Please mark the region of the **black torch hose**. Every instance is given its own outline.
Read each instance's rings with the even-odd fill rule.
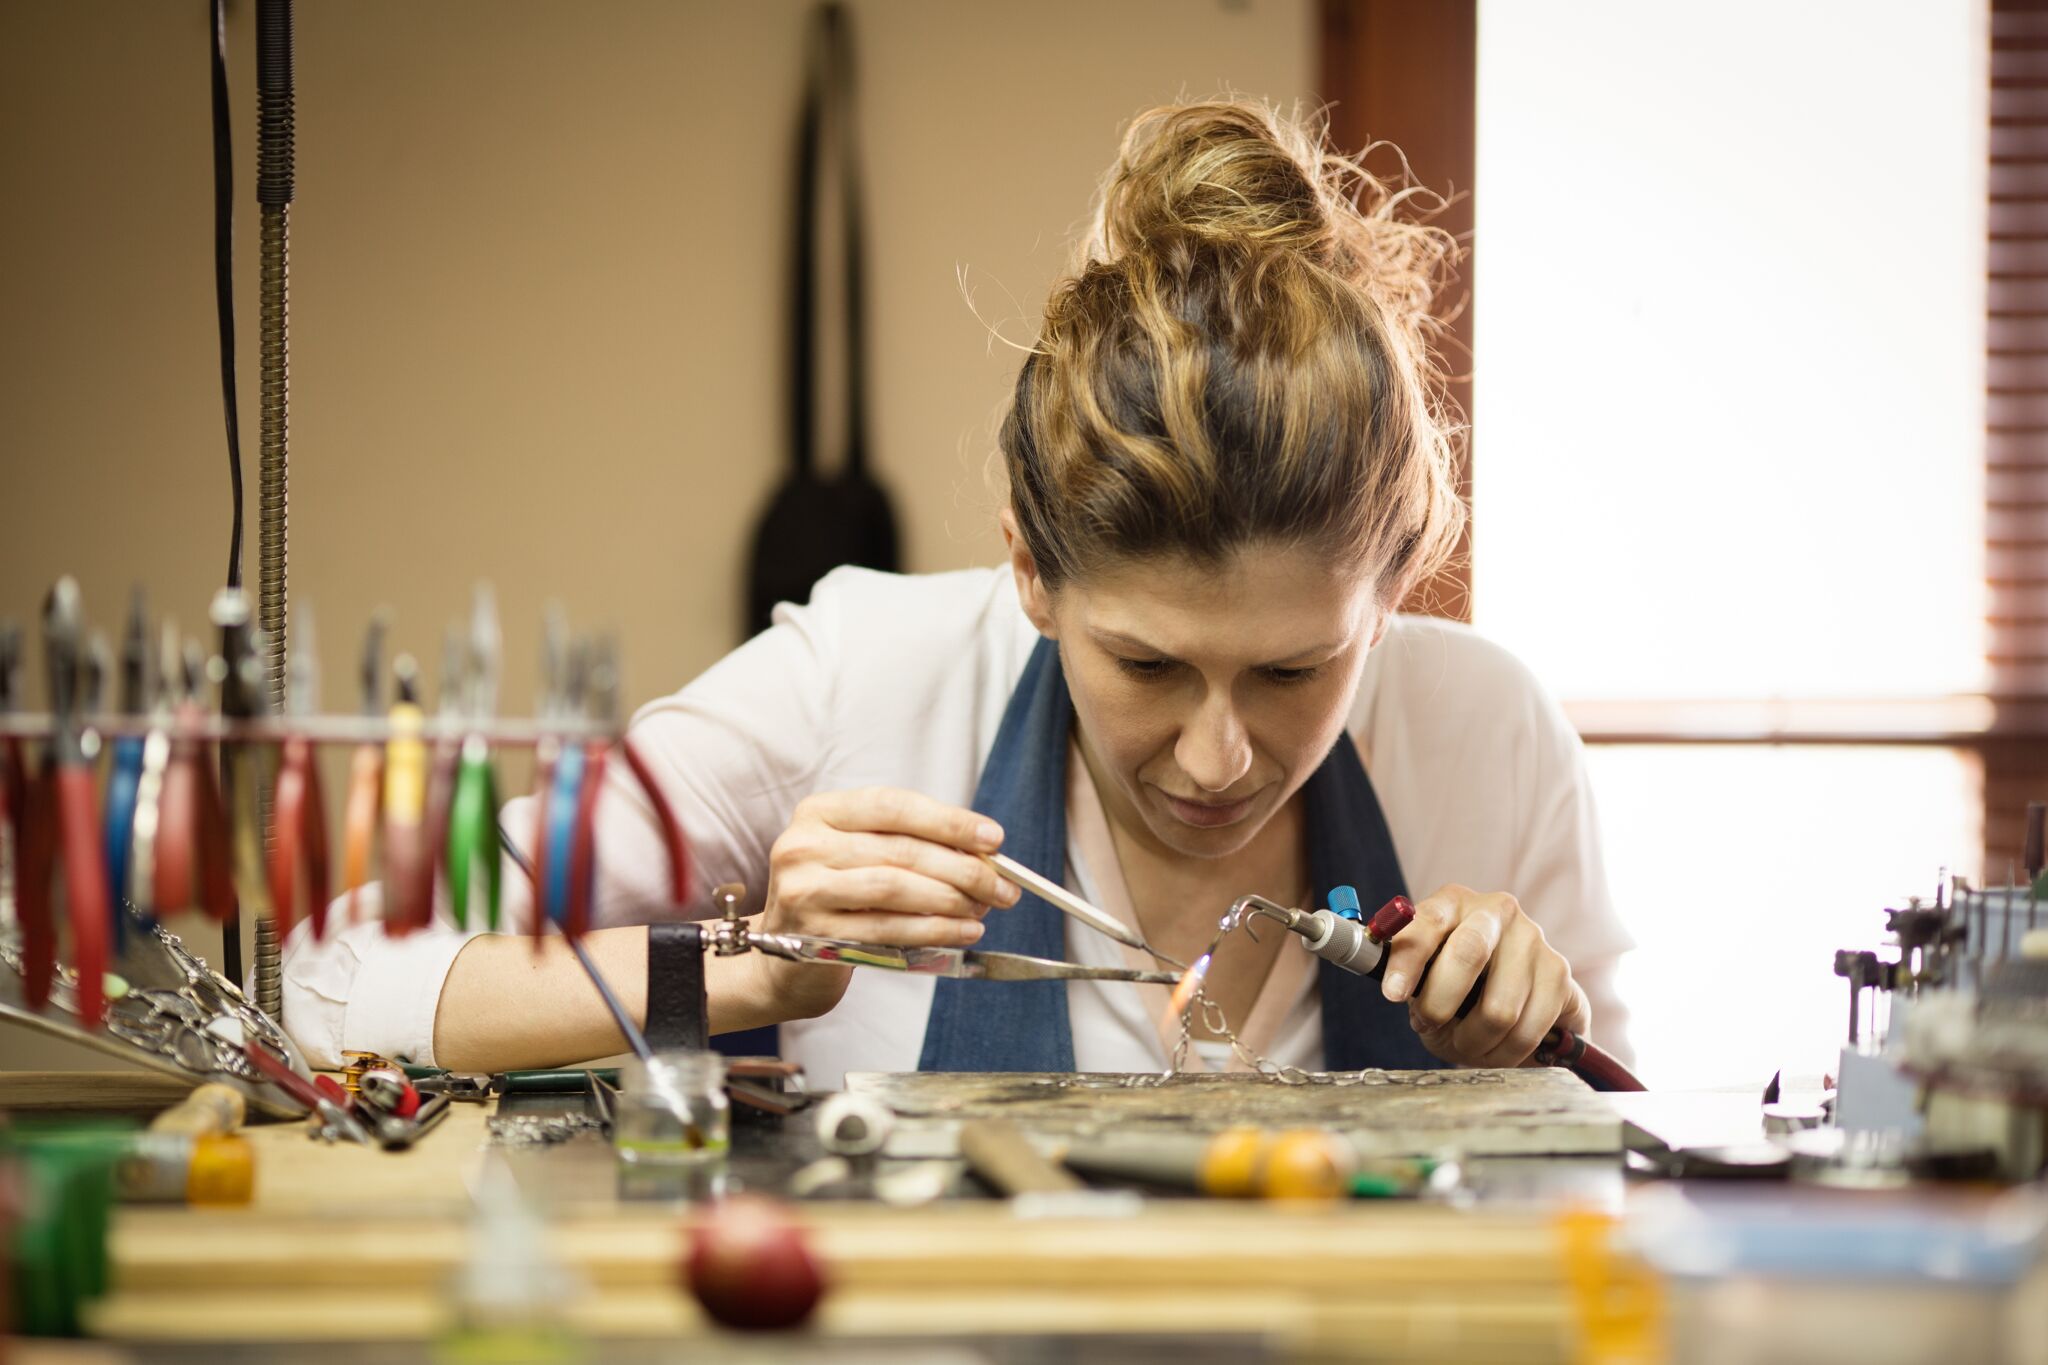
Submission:
[[[232,511],[226,585],[237,589],[242,583],[243,498],[236,378],[233,288],[233,184],[231,130],[226,69],[225,22],[223,0],[211,0],[209,46],[214,194],[214,258],[222,392],[230,479]]]

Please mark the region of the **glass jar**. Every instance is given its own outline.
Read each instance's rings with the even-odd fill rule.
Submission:
[[[694,1166],[723,1162],[729,1148],[730,1116],[725,1084],[725,1059],[720,1053],[689,1051],[656,1054],[652,1059],[629,1058],[621,1067],[620,1088],[613,1124],[613,1143],[621,1161],[635,1165]]]

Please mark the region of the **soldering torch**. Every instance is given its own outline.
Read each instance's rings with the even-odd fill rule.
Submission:
[[[1406,896],[1394,896],[1367,921],[1362,919],[1355,890],[1341,885],[1330,892],[1332,907],[1304,912],[1252,894],[1236,900],[1224,921],[1226,927],[1242,926],[1256,937],[1249,922],[1254,916],[1272,919],[1296,934],[1311,952],[1345,970],[1375,980],[1384,974],[1390,942],[1416,918],[1415,908]],[[1552,1027],[1532,1057],[1538,1064],[1568,1067],[1597,1089],[1640,1091],[1646,1087],[1619,1061],[1563,1025]],[[1457,1019],[1464,1019],[1480,1002],[1488,977],[1483,970],[1456,1012]],[[1192,987],[1196,973],[1206,966],[1206,956],[1190,973],[1176,999]]]

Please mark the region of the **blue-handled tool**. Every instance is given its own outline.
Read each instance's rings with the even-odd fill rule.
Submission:
[[[129,877],[133,848],[133,829],[143,771],[146,739],[140,735],[124,735],[113,740],[104,808],[104,843],[113,929],[112,946],[117,955],[125,948],[127,905],[132,900]],[[123,645],[119,705],[122,715],[141,716],[150,701],[149,672],[151,657],[147,639],[146,605],[141,587],[135,588]]]
[[[575,873],[573,852],[576,826],[586,762],[584,746],[576,739],[563,740],[552,775],[552,784],[547,803],[545,880],[541,889],[546,917],[566,932],[569,926],[571,891]],[[583,662],[580,648],[571,650],[570,697],[578,693]]]

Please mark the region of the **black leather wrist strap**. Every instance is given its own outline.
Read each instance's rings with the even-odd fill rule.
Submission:
[[[644,1034],[653,1050],[704,1050],[710,1047],[704,958],[706,950],[697,923],[664,923],[651,925],[648,934],[647,1010]]]

